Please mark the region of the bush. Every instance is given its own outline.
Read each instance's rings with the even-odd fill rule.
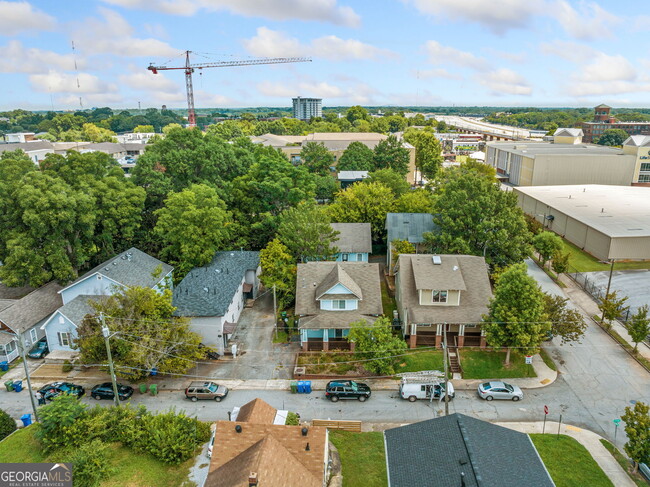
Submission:
[[[285,425],[292,425],[296,426],[299,425],[299,417],[297,413],[292,412],[288,412],[287,417],[285,423]]]
[[[89,443],[84,444],[72,453],[68,461],[73,464],[73,487],[96,487],[102,480],[107,478],[113,473],[113,469],[110,465],[107,456],[108,445],[107,445],[96,439]]]
[[[77,420],[82,418],[86,412],[86,406],[80,403],[74,396],[66,395],[62,395],[54,399],[52,403],[41,408],[39,413],[41,426],[37,433],[37,437],[41,442],[45,451],[50,451],[59,448],[65,447],[78,446],[87,440],[84,432],[75,427]]]
[[[68,373],[72,371],[73,370],[73,366],[69,360],[65,360],[63,365],[62,366],[62,372],[64,373]]]
[[[0,409],[0,441],[6,437],[17,429],[15,420],[8,415],[5,411]]]

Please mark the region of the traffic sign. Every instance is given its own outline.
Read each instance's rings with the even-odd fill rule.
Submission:
[[[528,364],[532,364],[532,361],[533,357],[529,355],[528,354],[525,358],[525,363]]]
[[[545,405],[544,408],[544,412],[547,416],[549,412],[549,409],[547,405]]]
[[[617,426],[620,424],[621,420],[622,419],[620,419],[616,418],[618,419],[613,419],[613,423]]]

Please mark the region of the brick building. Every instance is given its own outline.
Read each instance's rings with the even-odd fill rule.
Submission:
[[[650,135],[650,122],[620,122],[610,114],[611,107],[601,104],[594,108],[594,120],[590,122],[582,122],[582,128],[584,135],[582,141],[586,143],[591,143],[598,139],[603,134],[605,130],[612,129],[622,129],[630,135]]]

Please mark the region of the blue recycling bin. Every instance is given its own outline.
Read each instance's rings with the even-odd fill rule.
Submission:
[[[312,388],[311,381],[304,381],[304,391],[306,394],[310,394],[312,392]]]
[[[9,366],[7,361],[0,361],[0,371],[4,371],[4,372],[8,371]]]
[[[151,369],[150,374],[152,376],[156,376],[158,371],[157,372],[157,367],[156,369],[155,367]]]
[[[23,423],[23,426],[26,427],[32,424],[31,414],[25,414],[20,418]]]
[[[298,381],[297,386],[297,392],[300,393],[305,393],[305,381]]]
[[[13,382],[13,387],[15,392],[21,392],[23,386],[21,380],[18,380]]]

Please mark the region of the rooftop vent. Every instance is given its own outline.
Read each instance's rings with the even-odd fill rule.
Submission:
[[[114,266],[118,264],[117,263],[115,260],[113,263]]]
[[[242,431],[242,427],[241,425],[237,425],[235,426],[235,430],[237,433],[241,433]]]
[[[440,256],[435,255],[431,257],[434,265],[441,265],[442,261]]]
[[[310,451],[310,446],[309,441],[306,446],[305,451]]]
[[[208,287],[204,287],[203,290],[207,293],[209,292],[209,288]]]
[[[453,271],[456,271],[460,268],[456,265],[453,266]]]
[[[109,267],[105,267],[104,270],[108,271],[110,268]]]
[[[303,436],[307,436],[308,434],[308,429],[307,427],[303,427],[301,431],[302,435]]]

